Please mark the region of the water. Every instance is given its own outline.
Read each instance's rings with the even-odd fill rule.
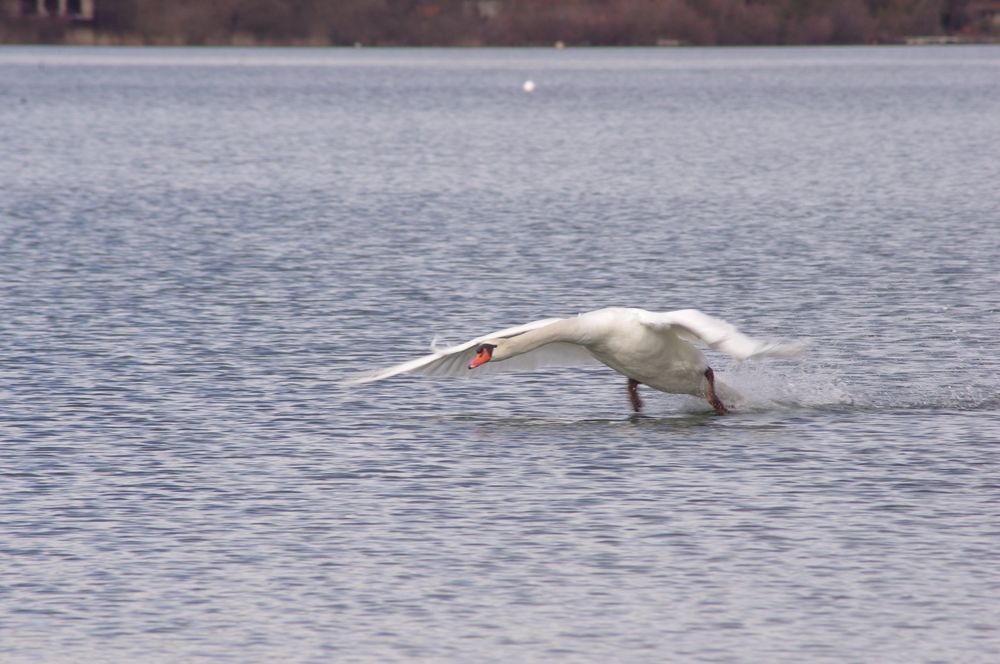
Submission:
[[[1000,658],[1000,344],[997,119],[1000,115],[1000,51],[997,47],[667,50],[135,50],[0,48],[0,496],[0,657],[5,663],[357,661],[995,662]],[[646,391],[643,416],[630,415],[623,378],[605,369],[565,370],[453,382],[409,377],[347,390],[343,377],[422,354],[436,335],[457,342],[504,326],[614,304],[665,310],[694,306],[738,324],[750,334],[812,340],[806,357],[744,366],[712,354],[716,371],[748,396],[740,412],[720,418],[701,400]]]

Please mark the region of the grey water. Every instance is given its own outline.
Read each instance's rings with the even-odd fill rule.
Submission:
[[[492,50],[0,48],[0,658],[4,663],[135,662],[997,662],[1000,654],[1000,47]],[[631,414],[623,378],[608,369],[566,369],[465,380],[406,377],[349,389],[345,377],[426,353],[433,338],[457,342],[514,324],[610,305],[702,309],[756,336],[810,341],[802,358],[741,364],[707,350],[716,372],[745,395],[736,413],[718,417],[703,400],[644,391],[645,411]]]

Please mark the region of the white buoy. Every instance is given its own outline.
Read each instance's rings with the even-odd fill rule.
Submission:
[[[524,92],[529,93],[533,92],[535,88],[535,84],[532,80],[528,80],[524,82],[523,87]]]

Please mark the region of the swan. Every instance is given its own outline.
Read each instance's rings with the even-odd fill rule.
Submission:
[[[735,397],[730,388],[718,381],[705,356],[690,342],[697,342],[741,360],[766,356],[792,356],[801,353],[802,344],[780,343],[749,338],[729,323],[694,309],[656,312],[635,308],[611,307],[579,314],[570,318],[548,318],[494,332],[452,347],[437,348],[430,354],[383,369],[364,372],[346,381],[351,384],[362,384],[410,373],[435,376],[451,376],[535,369],[547,366],[583,366],[603,363],[626,377],[630,404],[635,412],[641,412],[642,402],[638,390],[640,384],[663,392],[703,396],[720,415],[730,412],[720,396]]]

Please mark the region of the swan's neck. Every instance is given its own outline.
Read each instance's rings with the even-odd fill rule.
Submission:
[[[529,352],[549,343],[564,342],[583,344],[584,340],[580,338],[578,327],[574,319],[567,319],[558,321],[544,327],[524,333],[506,340],[498,348],[494,358],[499,359],[505,359]]]

